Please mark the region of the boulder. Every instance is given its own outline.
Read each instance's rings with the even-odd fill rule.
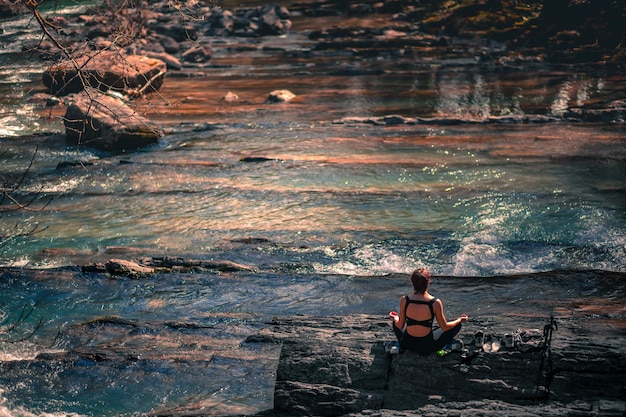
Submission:
[[[179,42],[176,41],[176,40],[169,36],[165,35],[161,35],[158,40],[161,45],[164,49],[166,53],[170,54],[174,54],[179,52],[180,47]]]
[[[166,71],[166,64],[160,60],[138,55],[127,55],[113,51],[105,51],[83,56],[73,61],[65,61],[50,67],[43,74],[43,83],[53,94],[59,96],[79,92],[89,87],[102,91],[112,90],[125,92],[135,90],[157,91],[162,85]]]
[[[286,8],[273,4],[268,4],[257,9],[258,15],[257,26],[258,24],[258,35],[263,36],[277,36],[286,33],[291,27],[290,14]]]
[[[160,129],[147,119],[139,115],[120,98],[92,91],[89,93],[83,92],[74,96],[71,103],[68,107],[64,119],[67,140],[74,144],[106,150],[121,150],[136,149],[157,142],[162,133]]]
[[[230,91],[229,91],[222,97],[221,101],[229,102],[230,103],[239,101],[239,97],[237,94]]]
[[[286,102],[290,101],[296,97],[297,96],[290,91],[288,90],[276,90],[271,92],[270,92],[268,96],[268,102],[273,103]]]
[[[197,26],[192,23],[194,22],[183,22],[177,14],[173,18],[171,15],[169,21],[158,22],[148,27],[159,36],[168,36],[178,43],[186,41],[197,41],[200,37]]]

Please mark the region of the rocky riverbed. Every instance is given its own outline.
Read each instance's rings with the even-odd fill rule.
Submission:
[[[8,341],[14,347],[31,338],[37,346],[35,354],[4,358],[1,367],[6,396],[33,409],[47,409],[37,398],[57,399],[65,410],[70,403],[99,404],[100,384],[110,397],[126,398],[142,384],[141,398],[136,401],[152,411],[141,413],[158,416],[245,415],[375,416],[436,415],[550,416],[625,415],[624,274],[569,271],[552,280],[550,276],[496,279],[459,287],[457,278],[439,279],[443,295],[458,310],[464,304],[475,310],[461,337],[472,360],[463,360],[458,350],[444,356],[418,357],[410,353],[390,355],[385,348],[394,339],[385,314],[331,313],[333,288],[320,287],[312,297],[307,289],[328,278],[301,279],[303,267],[284,262],[259,274],[255,265],[236,261],[162,256],[144,257],[142,253],[159,251],[116,247],[91,252],[75,251],[70,259],[83,261],[84,268],[2,269],[9,312],[3,324],[26,330]],[[118,37],[120,20],[83,13],[50,16],[55,25],[69,27],[67,45],[73,52],[115,49],[121,53],[158,59],[168,70],[158,93],[135,98],[131,107],[168,132],[211,132],[216,123],[262,125],[264,114],[277,114],[289,123],[296,107],[300,121],[359,129],[368,126],[411,131],[414,126],[475,126],[485,130],[494,126],[515,125],[525,132],[510,134],[514,143],[521,137],[532,142],[523,155],[545,155],[551,146],[562,159],[593,158],[618,165],[624,157],[603,154],[601,143],[620,143],[619,129],[583,132],[574,145],[590,150],[584,157],[563,150],[550,126],[561,123],[621,125],[625,118],[623,29],[624,7],[620,2],[523,2],[365,2],[351,3],[330,1],[235,8],[195,3],[181,12],[169,2],[152,3],[148,11],[126,10],[124,16],[146,22],[142,36]],[[394,77],[398,69],[447,66],[453,72],[516,73],[503,89],[541,90],[551,83],[533,75],[547,70],[565,73],[575,68],[604,74],[602,96],[586,101],[583,86],[577,104],[554,108],[532,97],[519,105],[519,112],[464,113],[460,115],[410,108],[410,115],[381,114],[355,107],[353,114],[329,106],[350,77]],[[326,305],[327,314],[276,314],[275,319],[259,322],[246,306],[248,294],[228,312],[220,308],[254,284],[254,301],[264,291],[276,290],[272,303],[289,306],[291,292],[279,290],[296,280],[304,303],[317,310]],[[396,299],[387,286],[393,280],[405,282],[407,277],[378,277],[361,282],[357,277],[338,278],[344,292],[357,295],[362,310],[380,312],[382,301],[368,304],[366,292],[379,292],[378,298]],[[244,78],[227,84],[238,88],[230,93],[210,77],[247,65],[263,53],[278,68],[289,67],[291,76],[277,80],[255,79],[264,69],[251,68]],[[26,94],[42,114],[64,117],[68,101],[42,93],[45,87],[38,81]],[[478,330],[498,340],[519,330],[520,345],[486,353],[475,341]],[[288,105],[269,102],[268,93],[299,85],[309,92],[332,81],[332,89],[319,95],[300,96],[300,88]],[[42,70],[61,56],[53,43],[36,41],[23,46],[25,51],[40,53]],[[136,168],[135,178],[145,177],[145,166],[160,164],[159,160],[134,163],[132,155],[120,160],[94,158],[98,167],[115,163]],[[195,159],[185,156],[162,166],[223,166],[230,162]],[[234,162],[281,162],[279,151],[247,158],[236,148]],[[220,401],[221,390],[238,391],[252,398],[250,406]],[[252,239],[227,243],[231,246],[257,244],[269,253],[276,249],[271,242]],[[509,158],[519,156],[521,148],[506,144],[491,153]],[[54,259],[69,256],[71,249],[50,247],[41,256]],[[71,173],[89,164],[71,161],[54,172]],[[607,183],[605,199],[618,198],[622,185]],[[165,317],[159,315],[171,294],[182,294]],[[53,306],[39,324],[33,318],[46,301]],[[545,330],[554,314],[556,322],[550,345],[546,345]],[[462,142],[477,135],[474,131],[441,140]],[[192,391],[189,385],[221,386],[218,391]],[[497,306],[486,312],[471,304],[480,289],[480,305]],[[235,297],[225,290],[217,295],[210,291],[219,286],[235,287]],[[380,95],[386,91],[357,85],[365,94]],[[51,336],[37,327],[50,323],[57,327]],[[26,308],[12,298],[18,291],[26,300]],[[68,311],[68,318],[56,319],[56,308]],[[192,139],[167,146],[194,147]],[[139,189],[142,199],[161,193]],[[604,247],[583,247],[582,251],[604,251]],[[204,299],[216,302],[207,313]],[[176,319],[191,309],[191,319]],[[275,283],[275,270],[286,271]],[[79,293],[62,293],[75,287]],[[117,251],[114,259],[102,259]]]
[[[619,76],[623,71],[625,53],[621,24],[626,12],[620,2],[579,2],[563,0],[546,3],[503,1],[468,2],[416,4],[412,2],[304,2],[285,5],[257,3],[247,7],[231,7],[227,4],[190,4],[180,9],[168,2],[151,3],[149,8],[138,10],[129,7],[114,15],[102,9],[63,15],[45,14],[49,24],[72,29],[55,34],[55,41],[48,39],[22,45],[24,51],[47,62],[70,56],[80,61],[88,54],[89,60],[104,68],[110,54],[156,59],[168,70],[167,78],[206,77],[211,72],[228,70],[229,66],[239,64],[238,55],[274,51],[288,65],[301,65],[303,73],[312,70],[305,62],[329,63],[336,66],[329,76],[383,75],[393,70],[387,66],[446,65],[478,68],[491,71],[523,71],[561,68],[566,71],[569,65]],[[158,97],[146,95],[132,104],[132,111],[148,115],[158,124],[168,123],[169,117],[194,117],[203,103],[196,98],[195,84],[190,78],[186,83],[175,79],[166,94]],[[524,109],[525,115],[491,115],[487,121],[526,123],[566,120],[589,122],[623,120],[626,105],[620,96],[607,95],[605,100],[582,103],[555,118],[546,117],[546,109]],[[45,113],[67,119],[64,110],[73,100],[45,98]],[[251,103],[243,99],[245,91],[219,91],[218,99],[232,107]],[[443,124],[485,121],[480,117],[445,119]],[[359,61],[386,60],[388,65],[361,67]],[[142,139],[126,147],[135,148],[159,139],[155,133],[148,141]],[[123,92],[136,92],[138,88],[123,77]],[[442,118],[406,119],[418,123],[442,123]],[[184,98],[178,102],[167,99],[172,89]],[[275,90],[294,96],[289,90],[289,80]],[[161,71],[159,80],[151,87],[159,89],[165,72]],[[97,80],[98,88],[116,82]],[[42,95],[34,95],[34,102],[42,104]],[[271,102],[271,89],[265,93],[265,100]],[[99,141],[90,141],[90,146],[97,146]],[[339,57],[341,63],[330,63]]]

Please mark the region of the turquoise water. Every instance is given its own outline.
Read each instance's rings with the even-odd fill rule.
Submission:
[[[364,275],[410,271],[415,264],[429,265],[441,275],[478,276],[538,272],[558,268],[624,271],[624,142],[618,129],[610,139],[597,140],[595,136],[616,128],[556,123],[536,126],[442,126],[431,136],[431,127],[415,126],[388,127],[325,124],[313,127],[297,122],[254,126],[227,126],[206,132],[183,132],[171,134],[155,147],[124,155],[99,155],[86,149],[78,154],[53,140],[11,141],[6,158],[17,172],[35,141],[42,141],[26,189],[38,194],[39,204],[51,200],[45,210],[6,213],[3,224],[38,224],[45,229],[32,236],[15,239],[4,252],[5,264],[52,265],[79,264],[82,257],[99,254],[112,246],[133,246],[148,252],[199,256],[229,250],[231,240],[262,237],[281,249],[282,255],[261,254],[270,263],[301,257],[302,248],[320,260],[304,265],[321,271]],[[55,169],[59,161],[88,160],[90,165]],[[259,163],[240,163],[241,156],[263,156],[272,160]],[[256,263],[255,254],[241,253],[236,261]],[[328,252],[341,251],[340,258],[327,257]]]
[[[407,287],[406,275],[417,266],[428,266],[439,279],[434,290],[444,295],[450,314],[467,312],[477,325],[493,324],[493,317],[523,322],[532,318],[582,316],[623,322],[626,266],[626,137],[623,120],[592,123],[569,118],[568,112],[586,103],[623,99],[623,74],[545,67],[502,70],[467,62],[467,57],[405,61],[354,58],[345,53],[306,54],[300,49],[309,42],[300,33],[261,41],[267,48],[241,51],[215,48],[213,66],[193,78],[168,77],[159,98],[151,98],[148,114],[169,132],[157,145],[132,152],[111,154],[65,144],[61,122],[29,96],[41,90],[38,65],[19,57],[15,44],[2,55],[0,75],[0,176],[5,184],[14,184],[35,158],[15,197],[32,203],[28,210],[4,212],[0,218],[0,236],[12,235],[0,252],[2,267],[31,267],[35,270],[3,268],[0,283],[0,376],[0,414],[15,416],[73,415],[116,416],[204,404],[217,415],[251,414],[271,407],[273,365],[278,353],[241,343],[275,314],[387,314]],[[142,281],[82,273],[75,266],[115,258],[129,259],[146,255],[229,260],[255,266],[255,273],[161,274]],[[439,122],[382,126],[353,119],[394,115],[420,117]],[[274,105],[264,102],[268,91],[287,87],[298,96],[293,102]],[[492,116],[527,116],[541,121],[520,123],[486,122]],[[117,317],[121,322],[97,327],[89,322],[104,317]],[[228,90],[238,93],[240,101],[231,104],[219,101]],[[241,157],[264,157],[264,162],[242,163]],[[5,36],[20,25],[4,25]],[[38,233],[15,236],[36,228]],[[63,162],[82,164],[58,167]]]

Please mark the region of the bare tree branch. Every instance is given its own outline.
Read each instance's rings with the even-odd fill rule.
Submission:
[[[51,197],[35,208],[35,205],[40,198],[42,187],[27,197],[21,195],[20,191],[22,190],[31,170],[37,154],[38,149],[37,146],[28,164],[21,174],[16,177],[5,177],[0,185],[0,219],[7,213],[18,211],[42,211],[49,205],[52,200]],[[9,230],[4,231],[4,234],[0,234],[0,254],[10,241],[18,237],[29,236],[46,229],[37,224],[33,225],[28,225],[18,222]]]

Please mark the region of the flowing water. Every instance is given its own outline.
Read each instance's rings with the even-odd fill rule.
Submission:
[[[626,253],[626,137],[623,120],[607,123],[586,123],[561,117],[584,103],[624,99],[624,74],[542,68],[501,70],[482,67],[465,55],[403,59],[358,57],[345,53],[312,53],[307,37],[295,32],[281,38],[245,41],[256,48],[231,47],[216,41],[212,68],[198,70],[193,77],[168,77],[161,92],[142,107],[168,132],[156,146],[115,155],[64,144],[62,123],[22,97],[41,90],[40,65],[19,57],[17,47],[5,48],[0,73],[0,176],[17,179],[35,159],[17,195],[24,201],[35,200],[28,210],[3,213],[0,235],[39,228],[36,234],[15,237],[2,249],[2,265],[37,267],[38,273],[5,268],[0,283],[0,317],[5,336],[0,346],[0,415],[129,415],[204,401],[218,414],[239,414],[271,407],[271,378],[276,351],[262,352],[238,343],[266,320],[278,314],[385,314],[408,289],[406,275],[418,266],[427,266],[435,275],[447,277],[433,283],[453,315],[465,311],[471,316],[540,317],[584,314],[609,320],[609,330],[624,333]],[[179,321],[202,327],[192,354],[208,355],[202,369],[182,368],[174,362],[137,361],[133,367],[102,368],[97,362],[31,364],[36,355],[98,344],[94,341],[58,340],[59,333],[107,315],[147,325],[158,337],[137,349],[147,352],[169,337],[168,322]],[[226,259],[256,267],[255,273],[173,274],[142,280],[109,279],[64,267],[119,257],[130,258],[136,255],[168,255],[204,259]],[[380,125],[355,119],[392,115],[438,119],[433,123]],[[289,89],[298,96],[290,103],[268,104],[266,94],[275,89]],[[491,117],[548,116],[528,123],[484,123]],[[294,17],[294,31],[337,22]],[[3,24],[4,36],[19,36],[24,20]],[[222,101],[228,90],[239,95],[238,102]]]

